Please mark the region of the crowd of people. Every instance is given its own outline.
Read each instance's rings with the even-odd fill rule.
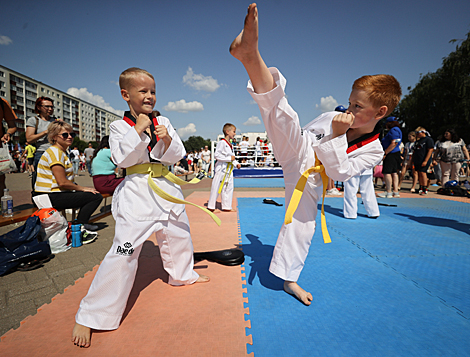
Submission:
[[[464,142],[454,130],[449,128],[434,141],[431,135],[424,127],[420,126],[408,133],[408,141],[403,145],[401,130],[397,122],[394,118],[387,122],[388,133],[381,139],[385,154],[382,164],[382,171],[375,177],[383,177],[386,192],[377,196],[385,198],[400,197],[399,192],[404,179],[408,176],[412,181],[410,189],[410,193],[417,193],[421,195],[427,195],[430,184],[445,187],[449,181],[457,186],[462,178],[466,178],[470,175],[468,163],[470,159],[469,151],[470,145],[466,146]],[[416,190],[416,185],[420,186]]]

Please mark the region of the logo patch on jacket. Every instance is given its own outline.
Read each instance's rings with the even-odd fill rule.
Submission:
[[[134,251],[133,247],[132,249],[132,245],[130,242],[126,242],[123,246],[125,247],[118,246],[116,252],[117,254],[125,256],[131,256]]]

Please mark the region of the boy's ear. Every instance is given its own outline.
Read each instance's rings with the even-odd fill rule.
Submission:
[[[125,89],[121,89],[121,94],[123,99],[127,102],[129,102],[130,98],[128,91]]]
[[[379,120],[383,118],[386,114],[388,110],[388,107],[386,106],[381,106],[377,112],[375,118],[377,120]]]

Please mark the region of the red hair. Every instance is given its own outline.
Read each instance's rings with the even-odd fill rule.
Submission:
[[[400,85],[396,78],[391,75],[379,74],[377,75],[366,75],[356,80],[353,84],[352,89],[364,90],[368,95],[371,102],[375,107],[387,106],[387,112],[384,116],[388,116],[395,108],[399,103],[402,93]]]
[[[40,109],[39,109],[44,101],[50,101],[54,106],[54,102],[52,98],[42,96],[37,99],[35,105],[35,113],[38,114],[40,113]]]

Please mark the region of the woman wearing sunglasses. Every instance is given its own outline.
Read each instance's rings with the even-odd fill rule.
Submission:
[[[102,200],[101,194],[94,188],[81,186],[74,183],[73,165],[65,152],[72,143],[76,133],[73,133],[71,125],[62,121],[57,121],[50,124],[47,130],[47,136],[48,140],[51,145],[40,158],[37,171],[37,178],[33,195],[48,194],[53,207],[59,210],[73,208],[80,208],[76,223],[83,224],[86,230],[95,230],[99,227],[89,225],[88,222],[92,214],[100,204]]]

